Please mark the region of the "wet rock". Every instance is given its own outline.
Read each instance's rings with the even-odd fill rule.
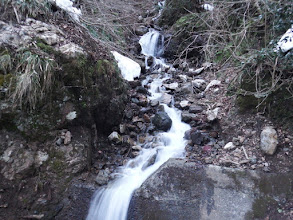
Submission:
[[[199,113],[203,111],[203,110],[202,106],[196,105],[191,105],[189,109],[189,112],[192,113]]]
[[[125,114],[126,118],[131,119],[133,116],[133,110],[131,109],[127,110],[126,110]]]
[[[143,148],[139,145],[134,145],[136,146],[132,146],[132,150],[141,151],[142,149]]]
[[[154,57],[151,56],[147,58],[147,64],[148,66],[152,66],[154,62]]]
[[[165,93],[164,93],[161,98],[160,101],[162,103],[167,104],[165,105],[170,105],[172,101],[172,97],[173,99],[172,95]]]
[[[178,93],[184,95],[191,94],[193,91],[192,83],[190,82],[186,82],[188,83],[185,83],[178,89],[177,90]]]
[[[176,90],[178,87],[179,86],[177,82],[173,83],[167,84],[163,84],[163,86],[167,89],[172,90]]]
[[[172,120],[171,119],[166,112],[158,112],[158,114],[157,112],[152,120],[153,124],[155,125],[157,129],[165,131],[167,131],[171,128],[172,124]]]
[[[265,154],[272,155],[274,154],[277,148],[278,142],[278,138],[276,130],[271,126],[266,126],[262,131],[260,137],[260,145],[261,149]]]
[[[141,36],[147,33],[148,32],[148,28],[145,26],[140,26],[135,29],[135,33],[140,36]]]
[[[207,110],[206,113],[208,121],[213,121],[218,118],[219,107],[218,109],[218,107],[212,110]]]
[[[149,94],[148,90],[144,87],[142,86],[138,86],[136,90],[137,92],[145,95],[149,95]]]
[[[157,100],[151,100],[150,104],[151,104],[152,107],[158,106],[159,105],[159,101]]]
[[[190,138],[192,142],[192,144],[201,145],[204,141],[204,137],[200,131],[195,130],[191,130],[190,133]]]
[[[120,143],[122,140],[119,134],[115,131],[111,133],[108,137],[108,139],[112,142],[116,143]]]
[[[107,184],[110,179],[110,173],[111,173],[109,169],[107,168],[103,170],[100,170],[95,180],[95,182],[99,185],[103,185]]]
[[[222,148],[226,150],[231,150],[236,148],[236,146],[232,143],[234,142],[229,142]]]

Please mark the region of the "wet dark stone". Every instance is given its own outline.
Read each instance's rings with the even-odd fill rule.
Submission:
[[[149,95],[150,95],[150,94],[146,88],[142,86],[138,86],[136,89],[137,92],[142,94]]]
[[[172,124],[172,120],[171,119],[166,112],[160,112],[156,113],[154,118],[152,120],[153,124],[155,125],[157,129],[165,131],[167,131],[171,128]]]
[[[200,131],[194,130],[196,131],[191,131],[190,133],[190,137],[192,141],[193,144],[200,145],[204,142],[204,136]]]
[[[191,105],[189,109],[189,112],[192,113],[199,113],[203,111],[203,108],[201,106],[197,105]]]

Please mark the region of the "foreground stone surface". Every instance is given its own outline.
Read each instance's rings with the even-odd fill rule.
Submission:
[[[273,206],[277,204],[277,200],[283,199],[284,200],[292,198],[292,183],[293,177],[292,173],[280,174],[270,174],[246,170],[235,169],[212,166],[198,167],[195,163],[182,160],[171,159],[165,164],[154,174],[135,192],[131,202],[128,214],[128,219],[135,220],[157,219],[164,220],[183,219],[187,220],[208,219],[223,219],[227,220],[232,219],[261,219],[266,216],[268,206]]]

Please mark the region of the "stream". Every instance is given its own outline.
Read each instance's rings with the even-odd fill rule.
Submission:
[[[153,143],[146,143],[141,145],[142,149],[139,155],[135,158],[128,161],[127,164],[119,168],[115,173],[116,179],[111,182],[106,186],[101,188],[96,191],[91,202],[87,218],[87,220],[126,220],[129,205],[133,192],[142,185],[143,182],[170,158],[176,158],[184,156],[186,141],[184,138],[184,133],[191,127],[181,121],[181,111],[172,106],[170,107],[165,104],[159,103],[164,106],[164,110],[172,120],[172,126],[168,132],[162,132],[158,133]],[[139,42],[142,48],[142,52],[146,57],[146,63],[149,56],[158,57],[163,53],[164,38],[159,32],[151,28],[150,31],[143,36],[141,38]],[[142,85],[147,85],[150,93],[147,100],[159,100],[164,92],[161,88],[163,81],[169,78],[168,74],[155,74],[148,77],[142,83]],[[154,58],[154,65],[163,66],[167,66],[162,58]]]

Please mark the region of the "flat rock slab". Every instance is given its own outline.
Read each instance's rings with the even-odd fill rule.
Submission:
[[[264,218],[267,214],[267,206],[275,205],[279,199],[286,199],[292,197],[293,185],[293,177],[292,173],[278,174],[271,174],[247,170],[227,168],[212,165],[200,167],[192,162],[185,162],[185,160],[172,159],[167,162],[155,173],[135,192],[130,204],[128,215],[128,220],[206,220],[210,219],[225,220],[235,220]]]

